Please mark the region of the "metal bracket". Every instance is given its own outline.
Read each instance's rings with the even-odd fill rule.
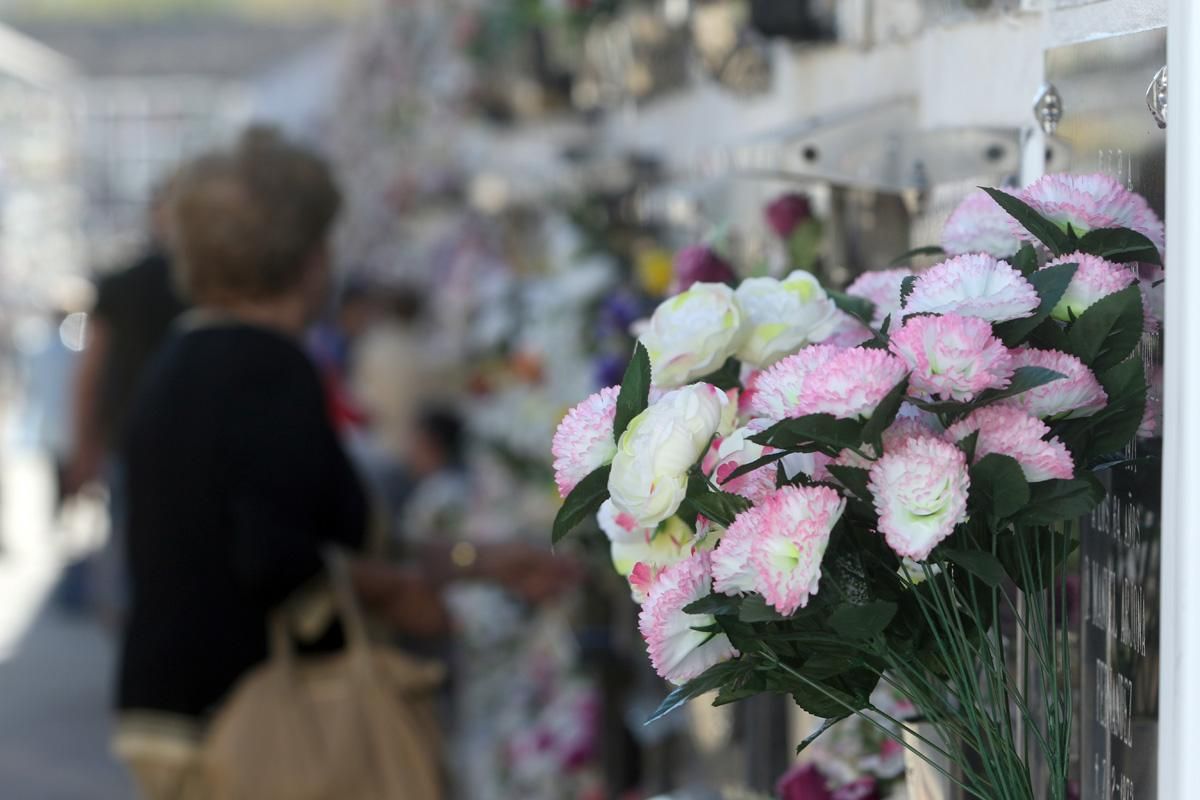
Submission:
[[[911,98],[831,116],[813,118],[787,128],[706,154],[695,170],[702,177],[755,175],[826,182],[834,185],[900,193],[961,180],[1016,174],[1020,161],[1019,134],[1018,129],[975,127],[932,129],[920,129],[916,103]]]

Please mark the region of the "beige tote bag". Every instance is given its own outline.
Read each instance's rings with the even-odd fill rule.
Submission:
[[[442,665],[415,659],[395,649],[371,643],[342,556],[329,559],[335,600],[348,643],[344,652],[313,658],[296,656],[283,619],[273,620],[270,660],[248,674],[215,718],[204,746],[203,765],[212,800],[441,800],[442,794],[441,734],[435,715],[436,690],[443,679]]]

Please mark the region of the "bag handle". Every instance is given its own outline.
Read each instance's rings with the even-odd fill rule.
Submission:
[[[342,550],[330,547],[325,551],[324,556],[333,601],[334,619],[341,623],[346,640],[346,651],[358,660],[369,661],[370,639],[363,611],[352,586],[348,558]],[[277,609],[271,616],[269,622],[269,646],[271,658],[290,670],[295,660],[295,650],[290,631],[288,610],[285,603],[285,608]]]

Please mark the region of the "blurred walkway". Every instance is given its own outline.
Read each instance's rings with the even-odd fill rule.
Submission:
[[[94,622],[67,616],[46,605],[62,566],[52,527],[50,490],[46,465],[32,458],[14,458],[10,451],[0,467],[0,647],[0,796],[5,800],[128,800],[134,793],[123,771],[109,754],[110,700],[114,651],[112,640]]]

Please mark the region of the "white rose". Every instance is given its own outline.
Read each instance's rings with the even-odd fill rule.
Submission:
[[[661,387],[677,387],[717,371],[737,350],[741,340],[743,314],[732,289],[723,284],[696,283],[690,289],[660,304],[640,336],[651,360],[653,383]]]
[[[618,443],[609,478],[609,492],[616,510],[632,517],[638,527],[652,527],[674,515],[686,496],[688,472],[700,459],[722,423],[729,400],[725,393],[710,384],[699,383],[671,391],[632,420]]]
[[[767,277],[746,279],[736,290],[736,298],[742,310],[746,334],[737,356],[745,363],[764,369],[807,345],[823,341],[835,331],[839,320],[836,306],[813,276],[807,272],[795,271],[782,281]]]

